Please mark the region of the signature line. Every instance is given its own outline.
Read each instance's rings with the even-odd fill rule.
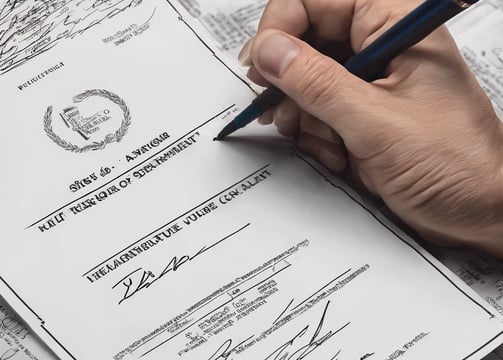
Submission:
[[[219,195],[235,186],[248,178],[261,171],[269,166],[268,164],[248,175],[234,184],[230,186],[218,193],[214,195],[210,198],[205,200],[191,209],[176,218],[169,221],[148,234],[137,240],[131,244],[116,253],[92,268],[83,274],[82,277],[86,276],[88,274],[116,256],[138,243],[170,224],[179,219],[200,206],[205,203]]]

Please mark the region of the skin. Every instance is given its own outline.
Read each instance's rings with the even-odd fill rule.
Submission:
[[[270,0],[262,17],[257,35],[245,45],[240,55],[241,64],[249,67],[248,77],[253,81],[264,86],[272,84],[285,92],[290,97],[258,120],[265,125],[274,122],[281,134],[297,138],[300,148],[336,173],[349,166],[357,182],[374,195],[380,197],[396,215],[426,239],[436,242],[478,247],[495,256],[503,257],[503,124],[494,112],[492,105],[461,57],[453,40],[445,27],[440,28],[391,62],[384,77],[369,84],[347,72],[340,64],[352,53],[357,53],[420,3],[416,1],[386,0]]]

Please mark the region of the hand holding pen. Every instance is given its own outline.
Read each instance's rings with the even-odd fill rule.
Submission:
[[[384,68],[384,74],[367,83],[332,58],[344,53],[348,47],[358,54],[387,30],[419,5],[417,1],[384,0],[270,0],[261,21],[258,34],[242,53],[241,60],[250,66],[249,78],[263,86],[275,86],[288,96],[277,105],[260,116],[260,123],[275,123],[280,133],[289,136],[299,133],[298,146],[333,171],[340,171],[348,166],[364,187],[382,199],[392,211],[426,238],[435,241],[474,245],[503,257],[503,125],[496,115],[489,100],[466,65],[445,27],[440,27],[424,39],[395,57]],[[308,34],[311,44],[321,44],[335,52],[327,57],[298,37]]]

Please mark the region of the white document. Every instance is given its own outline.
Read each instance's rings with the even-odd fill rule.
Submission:
[[[503,326],[496,311],[419,246],[367,206],[344,185],[324,177],[318,167],[291,149],[289,144],[262,127],[251,125],[224,142],[213,142],[214,135],[255,96],[245,82],[229,70],[183,19],[184,10],[175,3],[153,0],[142,2],[68,2],[38,9],[21,8],[28,3],[9,3],[13,9],[1,22],[16,30],[13,36],[3,38],[1,87],[4,124],[0,144],[4,159],[1,181],[2,254],[7,254],[0,263],[0,288],[4,297],[61,359],[189,359],[193,360],[364,359],[480,359],[502,342]],[[29,18],[38,15],[39,25],[34,27]]]
[[[31,331],[23,321],[17,318],[7,303],[0,297],[0,360],[55,360],[56,358],[41,342]]]

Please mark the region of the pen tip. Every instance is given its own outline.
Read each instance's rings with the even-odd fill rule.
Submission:
[[[238,128],[234,122],[231,122],[225,126],[218,134],[213,140],[216,141],[220,141],[224,139],[224,138],[238,129]]]

